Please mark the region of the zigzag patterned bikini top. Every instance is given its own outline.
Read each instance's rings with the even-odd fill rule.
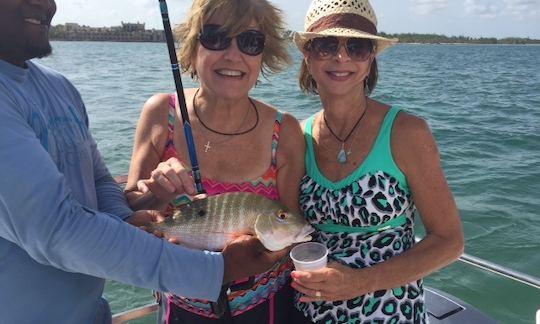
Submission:
[[[277,113],[272,136],[272,142],[271,165],[262,175],[252,180],[238,183],[233,183],[221,182],[202,177],[202,183],[208,195],[214,195],[229,192],[249,192],[258,194],[269,198],[273,200],[279,200],[279,195],[277,187],[277,167],[276,154],[278,146],[280,129],[283,116],[279,110]],[[173,142],[174,128],[176,112],[176,94],[169,94],[169,101],[168,128],[168,137],[164,152],[161,161],[165,161],[172,157],[175,157],[182,161],[182,159],[177,152]],[[176,206],[184,202],[180,197],[171,204]]]
[[[279,263],[279,266],[254,277],[254,282],[245,287],[237,289],[228,296],[229,305],[232,316],[236,316],[255,307],[269,299],[273,300],[273,295],[286,284],[291,266],[289,262]],[[283,115],[278,110],[274,125],[272,137],[272,143],[271,164],[264,174],[253,180],[239,183],[232,183],[220,182],[202,177],[202,183],[208,195],[215,195],[227,192],[249,192],[258,194],[277,201],[279,197],[277,186],[277,167],[276,154],[278,146],[280,129]],[[206,317],[217,318],[213,312],[209,301],[185,298],[167,293],[166,296],[168,300],[187,311]],[[174,156],[181,160],[174,145],[173,140],[176,111],[176,94],[170,94],[169,99],[168,130],[168,137],[166,146],[162,158],[162,162]],[[185,196],[180,196],[168,206],[169,210],[185,202]],[[248,281],[249,277],[238,282]]]

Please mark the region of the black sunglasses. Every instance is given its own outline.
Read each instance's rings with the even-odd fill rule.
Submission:
[[[327,37],[314,38],[308,41],[305,46],[305,49],[315,55],[316,58],[320,60],[325,60],[337,55],[338,52],[343,43],[345,43],[345,48],[347,53],[350,58],[356,61],[364,61],[368,59],[374,48],[372,41],[368,39],[356,38],[341,38],[331,36]]]
[[[214,24],[205,24],[198,36],[199,41],[204,48],[214,51],[226,50],[231,44],[232,38],[225,31],[220,30],[221,26]],[[252,56],[257,56],[263,52],[265,43],[265,35],[261,32],[257,30],[247,30],[235,36],[238,48],[244,54]]]

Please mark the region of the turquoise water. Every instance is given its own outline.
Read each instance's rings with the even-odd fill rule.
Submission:
[[[380,78],[374,97],[384,102],[399,106],[428,120],[440,147],[444,169],[460,210],[465,230],[467,253],[540,278],[540,203],[539,199],[540,183],[540,46],[446,45],[397,45],[379,58]],[[174,87],[165,44],[122,43],[53,42],[54,55],[41,61],[65,74],[81,92],[90,116],[91,128],[112,174],[127,174],[135,127],[142,105],[153,93],[173,91]],[[470,303],[503,323],[533,323],[536,310],[540,308],[540,291],[494,276],[460,263],[456,263],[426,279],[427,284],[452,294]],[[299,57],[293,48],[296,66],[268,80],[263,79],[251,94],[303,119],[319,109],[318,99],[300,94],[296,80]],[[115,313],[148,303],[151,299],[149,291],[109,282],[105,291]],[[192,82],[184,77],[184,86],[193,86]],[[137,323],[153,323],[152,318]]]

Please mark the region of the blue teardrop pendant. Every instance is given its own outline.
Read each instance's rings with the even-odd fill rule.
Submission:
[[[337,156],[337,159],[339,163],[343,164],[347,162],[347,154],[344,149],[344,144],[343,142],[340,150]]]

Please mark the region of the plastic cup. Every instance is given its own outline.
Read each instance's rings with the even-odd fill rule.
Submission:
[[[318,270],[324,268],[327,264],[327,260],[328,250],[325,245],[317,242],[306,242],[298,245],[293,248],[290,252],[290,256],[293,261],[296,270],[303,271],[313,271]]]

